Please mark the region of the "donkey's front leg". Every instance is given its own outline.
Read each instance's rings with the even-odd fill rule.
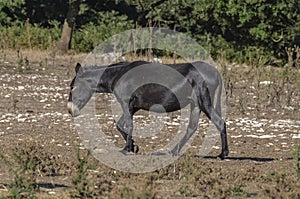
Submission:
[[[123,150],[130,152],[132,152],[134,150],[133,147],[132,133],[133,131],[133,121],[131,116],[129,115],[124,115],[124,118],[125,124],[128,130],[125,147],[124,148]]]
[[[191,111],[190,115],[188,128],[186,133],[184,136],[176,146],[171,150],[171,154],[174,156],[175,156],[179,155],[181,150],[186,143],[189,139],[195,132],[197,129],[200,116],[200,111],[199,107],[194,105],[195,104],[191,104]]]
[[[134,106],[134,102],[132,97],[129,98],[125,97],[116,97],[120,100],[117,100],[121,103],[122,111],[123,109],[123,114],[121,118],[121,121],[118,121],[117,125],[119,125],[121,131],[120,131],[123,137],[126,141],[125,148],[124,146],[123,152],[137,152],[138,151],[138,147],[136,151],[134,149],[134,147],[132,138],[133,128],[133,122]],[[127,134],[125,131],[124,133],[124,131],[126,125]],[[123,95],[119,95],[117,96],[121,96]]]
[[[125,124],[124,113],[117,122],[117,128],[126,142],[127,142],[128,135],[125,130]],[[127,147],[125,146],[124,150],[136,153],[138,152],[139,148],[137,145],[134,145],[134,141],[135,140],[131,139],[131,143],[130,147],[125,148]]]

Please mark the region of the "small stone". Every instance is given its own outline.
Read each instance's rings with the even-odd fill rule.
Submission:
[[[18,86],[18,90],[24,90],[26,88],[23,86]]]

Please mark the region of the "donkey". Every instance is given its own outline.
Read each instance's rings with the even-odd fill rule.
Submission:
[[[126,142],[123,152],[135,152],[135,146],[132,138],[133,126],[133,116],[137,111],[141,109],[149,111],[161,112],[163,110],[153,108],[155,104],[160,104],[166,112],[171,112],[179,110],[189,105],[191,107],[189,123],[186,133],[176,146],[171,151],[172,155],[178,155],[184,145],[197,129],[201,111],[203,111],[216,127],[220,133],[221,137],[222,150],[218,157],[222,159],[229,154],[225,122],[221,117],[221,109],[213,107],[212,99],[214,99],[214,94],[217,86],[220,90],[222,84],[219,72],[213,71],[213,67],[202,62],[161,65],[143,61],[136,61],[132,62],[122,62],[106,66],[81,67],[79,63],[75,66],[76,75],[73,79],[70,85],[70,92],[67,107],[70,114],[74,117],[78,116],[81,110],[89,100],[95,92],[102,93],[113,93],[120,104],[124,113],[117,122],[117,128]],[[165,67],[169,68],[179,73],[182,77],[167,75]],[[162,79],[166,80],[162,83],[158,83]],[[135,75],[129,75],[133,70]],[[205,83],[209,81],[209,86]],[[217,105],[220,101],[218,98]],[[212,92],[210,94],[209,87]]]

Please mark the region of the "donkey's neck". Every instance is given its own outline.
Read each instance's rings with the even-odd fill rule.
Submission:
[[[127,67],[128,63],[118,63],[113,65],[105,66],[91,66],[86,68],[85,72],[84,72],[86,76],[92,78],[92,82],[94,82],[96,89],[97,87],[96,92],[103,93],[112,93],[114,88],[115,83],[118,79],[121,73],[122,74],[126,69],[126,65]]]
[[[125,65],[121,67],[110,67],[106,68],[106,69],[101,78],[102,85],[106,87],[107,88],[107,92],[112,93],[114,89],[114,88],[118,81],[122,76],[128,69],[129,68]]]

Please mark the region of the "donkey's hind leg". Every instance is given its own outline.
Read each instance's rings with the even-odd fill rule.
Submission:
[[[224,157],[228,156],[229,151],[228,147],[227,136],[226,129],[226,125],[225,121],[221,118],[214,108],[211,107],[210,109],[203,109],[208,118],[211,120],[216,127],[220,133],[221,137],[222,150],[220,154],[220,155],[217,156],[221,159],[224,159]],[[208,111],[209,110],[211,111]]]
[[[229,152],[228,147],[226,130],[226,126],[225,122],[213,107],[213,105],[209,96],[209,92],[207,87],[205,87],[205,84],[202,84],[201,90],[199,90],[198,95],[200,100],[199,101],[199,105],[201,108],[201,109],[212,122],[216,127],[220,133],[221,137],[222,149],[221,153],[218,157],[223,160],[226,155],[227,157]]]
[[[228,146],[227,137],[226,128],[226,124],[225,122],[218,114],[214,109],[212,109],[211,120],[215,125],[220,132],[221,136],[221,140],[222,148],[221,154],[218,156],[220,159],[224,159],[225,156],[228,156],[229,151]]]

